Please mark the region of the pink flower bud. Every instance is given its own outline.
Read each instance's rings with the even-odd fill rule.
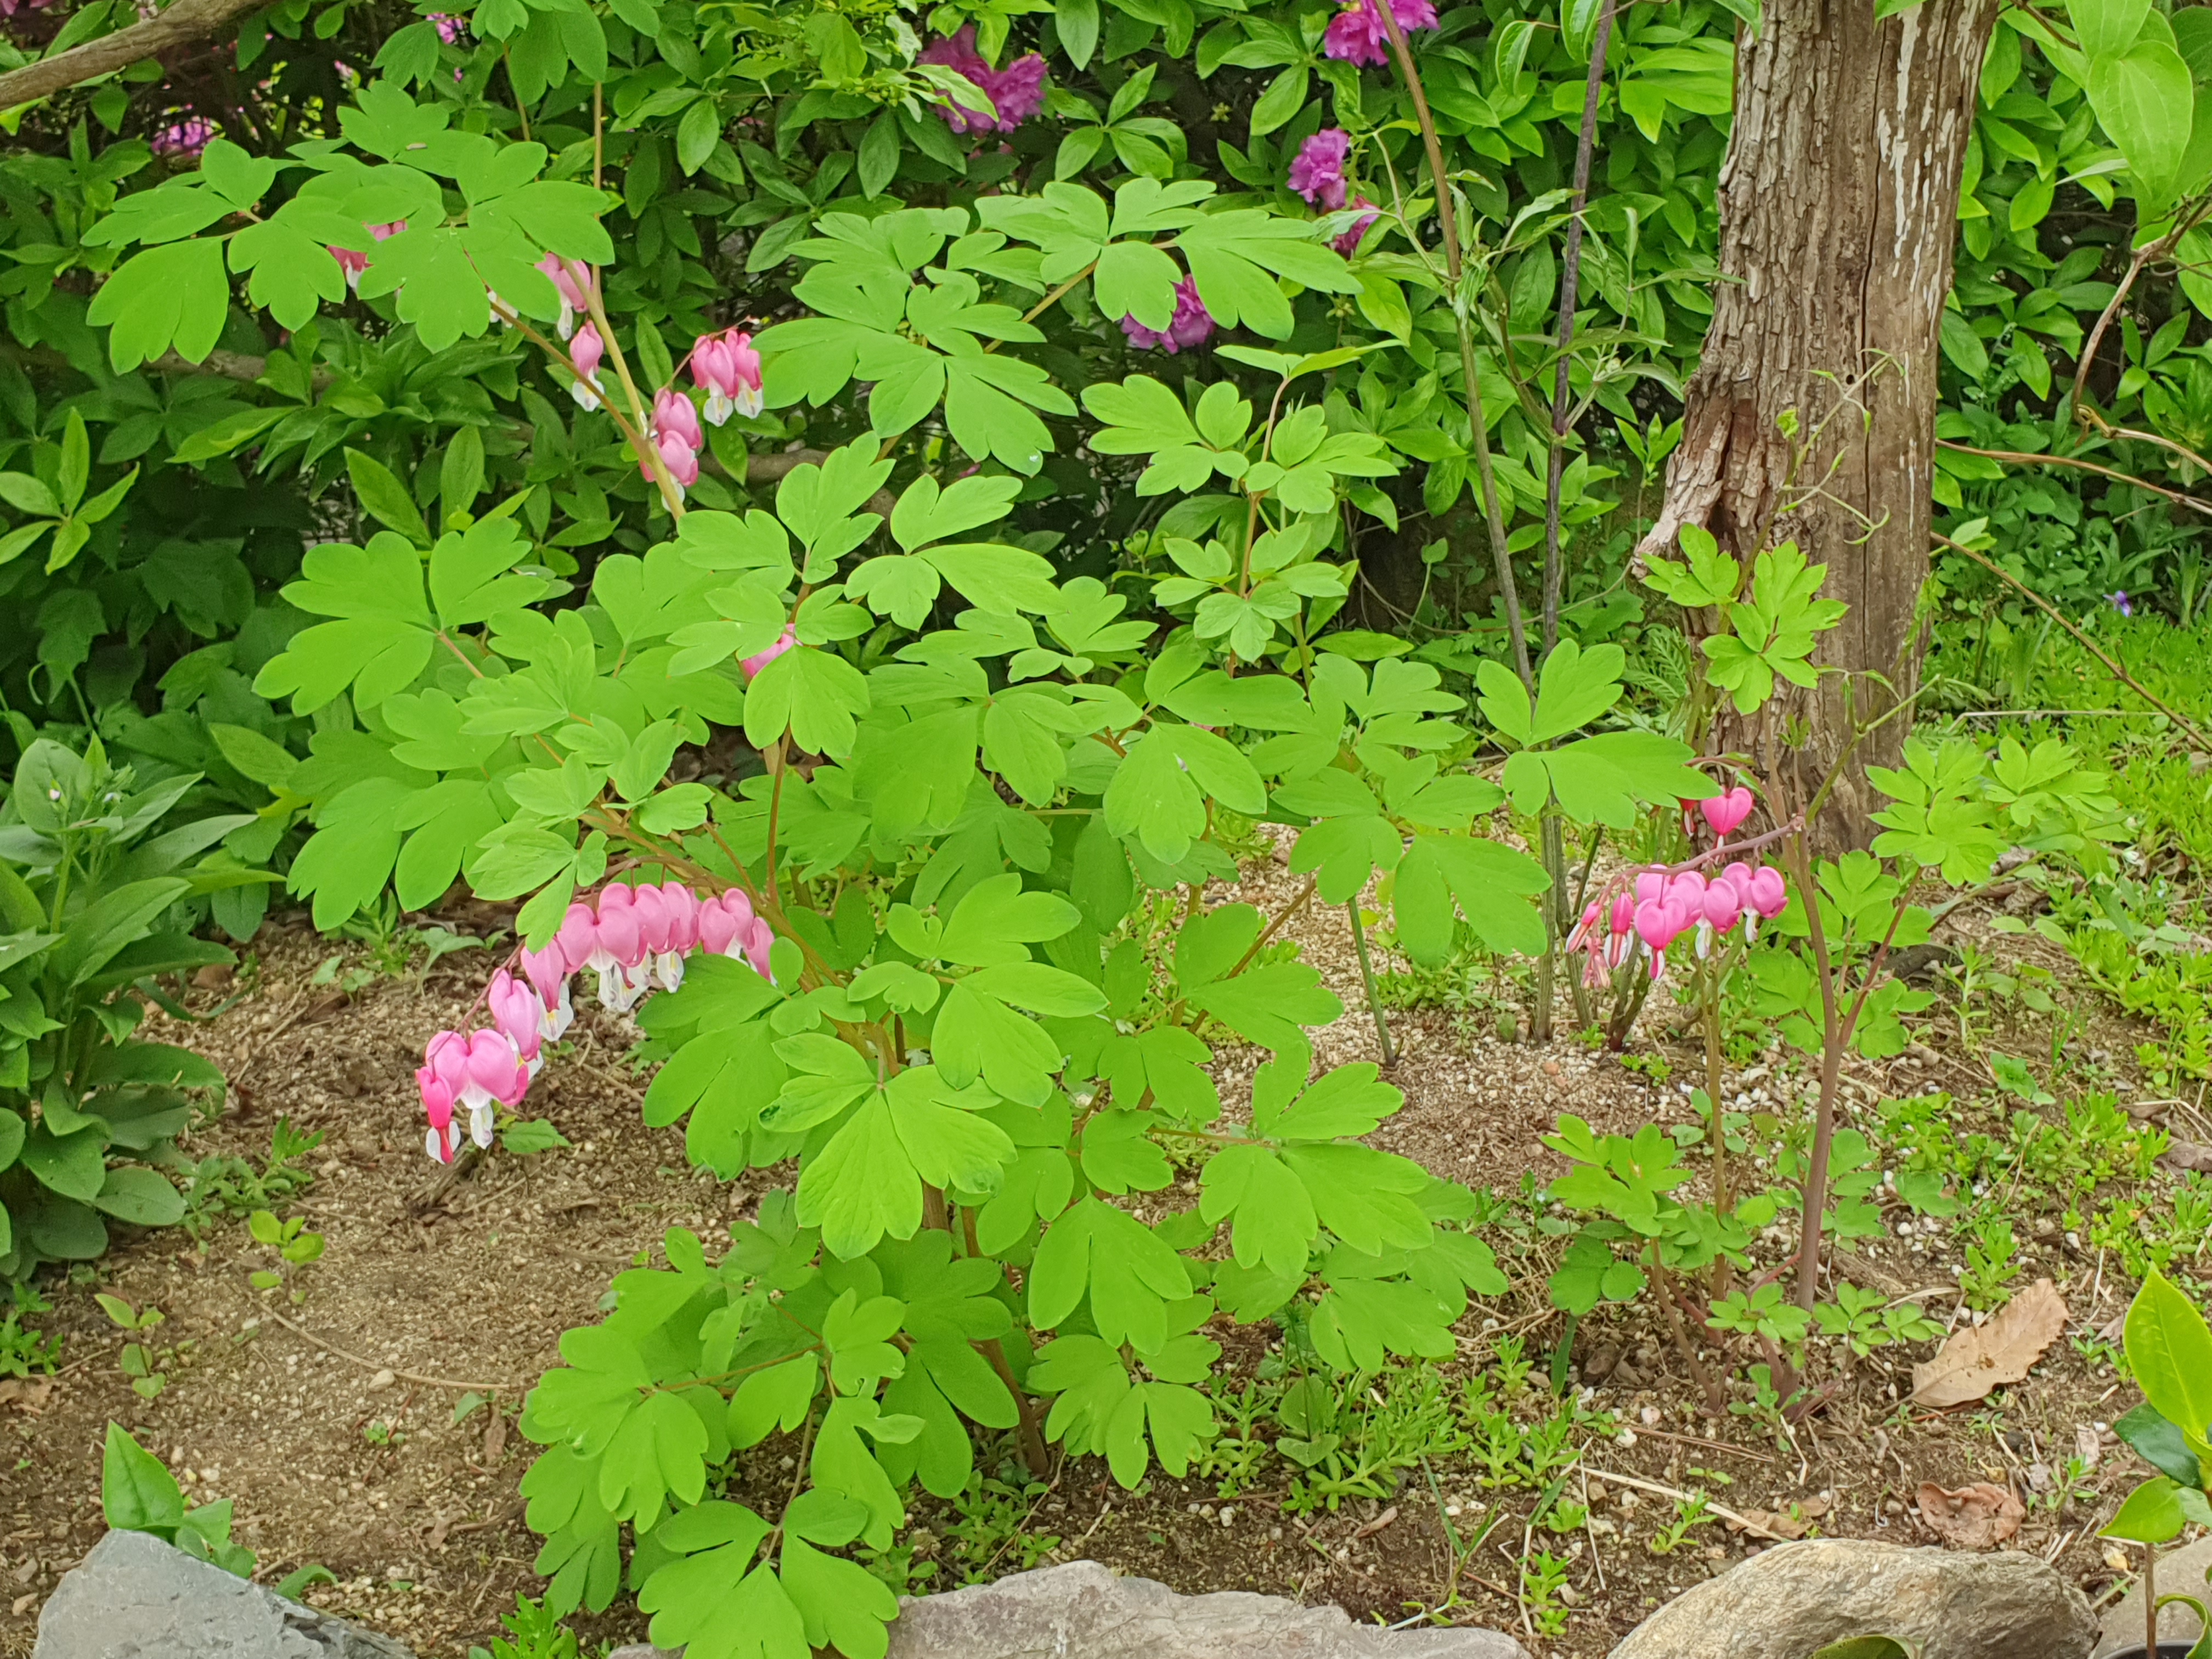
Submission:
[[[664,389],[656,395],[653,416],[653,426],[656,437],[662,438],[671,434],[679,436],[687,447],[694,451],[703,447],[705,441],[696,410],[687,395],[672,387]]]
[[[1698,803],[1699,810],[1717,836],[1725,837],[1747,819],[1753,810],[1755,803],[1752,792],[1746,787],[1739,786],[1722,795],[1707,799]]]
[[[546,1006],[532,989],[501,968],[493,974],[487,991],[487,1002],[497,1030],[512,1043],[515,1051],[524,1061],[537,1059],[541,1045],[541,1025]]]
[[[570,903],[554,943],[568,975],[584,969],[597,948],[597,916],[591,905],[579,902]]]
[[[1703,920],[1717,932],[1725,933],[1734,926],[1743,906],[1733,884],[1724,881],[1716,881],[1705,890],[1702,908]]]
[[[470,1037],[467,1060],[470,1083],[492,1099],[511,1106],[521,1099],[528,1086],[529,1075],[511,1041],[499,1030],[480,1028]]]
[[[611,884],[599,895],[597,926],[598,954],[603,953],[624,968],[641,963],[644,955],[639,917],[635,912],[632,889],[623,883]]]
[[[656,449],[671,477],[680,489],[687,489],[696,483],[700,472],[696,452],[680,433],[671,431],[659,434],[655,441]],[[641,461],[641,473],[650,480],[653,477],[650,466]]]
[[[1749,897],[1750,904],[1763,919],[1771,920],[1778,915],[1787,908],[1788,899],[1786,884],[1781,872],[1768,866],[1762,866],[1753,875]]]
[[[792,649],[797,643],[794,627],[787,626],[776,641],[762,652],[741,660],[739,665],[741,672],[749,681],[755,678],[772,662]]]
[[[570,388],[573,396],[580,407],[587,409],[598,407],[600,400],[592,387],[605,355],[605,345],[594,325],[587,322],[576,334],[570,345],[570,360],[577,378]]]
[[[518,962],[544,1007],[550,1009],[556,1006],[566,986],[569,968],[557,936],[542,951],[522,951]]]
[[[688,886],[671,880],[661,884],[660,893],[668,916],[665,950],[680,954],[690,952],[698,943],[700,902]]]

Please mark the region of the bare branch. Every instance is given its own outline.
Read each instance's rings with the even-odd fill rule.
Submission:
[[[211,37],[228,23],[265,3],[265,0],[180,0],[154,17],[0,76],[0,109],[14,109],[153,57],[167,50]]]

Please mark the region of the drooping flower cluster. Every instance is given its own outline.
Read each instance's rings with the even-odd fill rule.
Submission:
[[[966,24],[952,37],[938,39],[919,54],[919,62],[952,68],[986,94],[996,112],[996,117],[947,101],[939,106],[939,112],[956,134],[990,131],[1012,132],[1042,108],[1047,71],[1045,59],[1033,52],[1012,61],[1001,70],[993,70],[976,46],[975,25]]]
[[[520,977],[504,966],[495,972],[485,994],[491,1024],[469,1032],[441,1030],[430,1039],[415,1079],[428,1123],[425,1148],[438,1162],[451,1163],[465,1134],[482,1147],[491,1144],[498,1107],[517,1107],[544,1061],[544,1046],[562,1037],[574,1018],[569,981],[578,972],[594,971],[601,1005],[624,1012],[654,987],[672,990],[683,982],[684,959],[696,951],[743,960],[767,977],[774,934],[740,891],[701,898],[682,883],[608,884],[592,902],[572,903],[556,936],[543,951],[521,950],[514,960]]]
[[[1747,939],[1755,938],[1758,921],[1778,917],[1788,906],[1787,887],[1781,872],[1738,860],[1709,879],[1697,870],[1673,872],[1658,866],[1635,874],[1632,889],[1589,904],[1566,940],[1566,950],[1585,953],[1584,983],[1594,987],[1608,983],[1611,975],[1648,951],[1654,981],[1664,976],[1666,950],[1686,933],[1700,960],[1741,920]]]
[[[703,412],[708,422],[720,427],[733,414],[753,417],[762,415],[764,406],[761,356],[752,345],[750,334],[733,328],[719,334],[699,337],[690,358],[694,383],[708,394]]]
[[[1328,23],[1324,35],[1324,52],[1329,58],[1378,68],[1387,63],[1389,55],[1389,33],[1376,0],[1355,0]],[[1432,0],[1389,0],[1401,32],[1438,27],[1438,19]]]
[[[447,45],[453,45],[459,42],[466,30],[467,19],[461,15],[447,14],[429,14],[428,20],[434,27],[442,42]]]
[[[148,142],[154,154],[196,159],[217,134],[217,128],[204,117],[194,115],[156,131]]]
[[[577,314],[588,313],[594,275],[591,267],[578,261],[566,260],[550,252],[538,261],[536,268],[546,275],[559,293],[561,302],[557,327],[561,338],[568,339],[574,331]]]
[[[1121,326],[1131,343],[1140,349],[1158,349],[1171,355],[1206,343],[1215,331],[1215,324],[1200,296],[1194,278],[1186,277],[1176,286],[1176,307],[1165,331],[1155,331],[1142,325],[1133,315],[1124,316]]]
[[[357,289],[361,277],[367,270],[369,262],[368,253],[331,246],[326,248],[343,270],[349,289]],[[375,241],[381,242],[406,230],[408,222],[403,220],[388,223],[368,225],[367,228]]]
[[[687,393],[670,386],[656,394],[649,437],[680,492],[696,483],[700,472],[698,455],[706,445],[697,411]],[[650,483],[653,475],[648,463],[641,458],[640,472]]]

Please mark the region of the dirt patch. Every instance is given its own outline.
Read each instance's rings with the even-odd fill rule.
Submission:
[[[99,1535],[98,1452],[106,1421],[123,1422],[178,1471],[195,1501],[230,1497],[266,1580],[318,1562],[337,1577],[309,1599],[407,1639],[427,1659],[487,1642],[516,1594],[539,1589],[515,1486],[530,1458],[510,1419],[568,1327],[591,1320],[614,1273],[654,1256],[663,1231],[679,1223],[711,1236],[757,1195],[688,1169],[679,1132],[641,1127],[628,1023],[585,1011],[580,1053],[547,1070],[530,1098],[575,1145],[528,1158],[496,1155],[465,1179],[445,1181],[423,1157],[410,1072],[428,1035],[459,1020],[489,969],[483,953],[452,956],[425,976],[373,977],[349,996],[313,981],[333,948],[298,927],[267,931],[246,989],[195,989],[194,1007],[235,1004],[185,1036],[235,1079],[231,1111],[190,1137],[191,1155],[264,1156],[277,1117],[324,1137],[301,1212],[328,1242],[324,1260],[289,1274],[305,1300],[249,1285],[273,1261],[236,1218],[215,1219],[201,1247],[179,1230],[127,1237],[99,1267],[55,1285],[45,1328],[67,1340],[63,1373],[0,1404],[0,1656],[28,1653],[38,1602]],[[1661,1601],[1763,1546],[1759,1535],[1709,1520],[1659,1553],[1675,1501],[1651,1487],[1696,1488],[1772,1529],[1930,1542],[1912,1506],[1920,1483],[2006,1485],[2030,1510],[2017,1539],[2098,1594],[2114,1579],[2093,1531],[2136,1473],[2098,1426],[2132,1401],[2089,1347],[2130,1292],[2112,1262],[2048,1218],[2021,1217],[2023,1273],[2053,1278],[2071,1307],[2070,1337],[1994,1407],[1942,1417],[1904,1407],[1912,1352],[1861,1362],[1826,1408],[1778,1440],[1749,1417],[1705,1418],[1666,1334],[1638,1310],[1585,1321],[1572,1350],[1590,1440],[1566,1490],[1589,1513],[1564,1535],[1528,1527],[1538,1495],[1462,1455],[1401,1471],[1382,1494],[1296,1513],[1279,1455],[1225,1499],[1214,1480],[1153,1480],[1130,1495],[1083,1459],[1033,1493],[1000,1448],[982,1461],[1005,1479],[994,1527],[924,1501],[900,1547],[930,1588],[1082,1555],[1192,1591],[1242,1588],[1341,1603],[1357,1617],[1395,1623],[1440,1603],[1455,1581],[1446,1525],[1480,1544],[1460,1565],[1454,1619],[1516,1631],[1537,1655],[1599,1656]],[[1566,1109],[1607,1130],[1693,1119],[1683,1078],[1702,1074],[1702,1050],[1638,1042],[1674,1066],[1673,1080],[1573,1042],[1499,1041],[1495,1017],[1425,1008],[1391,1015],[1407,1106],[1375,1139],[1449,1177],[1505,1191],[1560,1168],[1539,1139]],[[1530,1229],[1504,1241],[1512,1292],[1472,1311],[1444,1382],[1497,1389],[1502,1346],[1534,1375],[1496,1399],[1524,1426],[1546,1415],[1544,1378],[1559,1330],[1543,1290],[1558,1239]],[[1377,1056],[1344,911],[1309,904],[1286,930],[1347,1006],[1316,1038],[1324,1065]],[[1896,1295],[1952,1291],[1956,1240],[1917,1235],[1860,1245],[1853,1277]],[[1929,1042],[1884,1068],[1860,1067],[1859,1102],[1940,1085],[1976,1097],[1990,1076],[1935,1024]],[[166,1389],[143,1401],[116,1367],[122,1338],[91,1300],[95,1287],[161,1310]],[[1520,1571],[1538,1550],[1563,1563],[1564,1631],[1544,1632]],[[1793,1100],[1797,1081],[1768,1057],[1729,1083],[1746,1099]],[[1258,1333],[1224,1330],[1229,1392],[1268,1363]],[[1234,896],[1278,909],[1303,881],[1263,861]],[[787,1484],[792,1448],[770,1441],[750,1456],[740,1483]],[[640,1637],[644,1620],[629,1607],[585,1626],[592,1635]],[[1234,1110],[1255,1056],[1224,1053],[1224,1091]],[[2066,1481],[2066,1459],[2094,1447],[2098,1465]],[[457,1425],[454,1411],[470,1392],[495,1397]],[[2124,1030],[2090,1038],[2126,1054]],[[1961,1125],[1998,1113],[1960,1106]]]

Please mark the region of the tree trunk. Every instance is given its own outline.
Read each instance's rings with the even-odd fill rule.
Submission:
[[[1844,671],[1751,729],[1726,714],[1715,728],[1716,752],[1751,750],[1763,775],[1784,777],[1801,804],[1849,743],[1853,718],[1862,725],[1895,701],[1869,674],[1887,677],[1904,696],[1917,674],[1915,608],[1927,572],[1940,321],[1951,283],[1960,180],[1994,7],[1991,0],[1928,0],[1876,23],[1871,0],[1769,0],[1759,38],[1739,37],[1734,125],[1718,189],[1722,277],[1699,368],[1687,387],[1685,436],[1669,469],[1667,501],[1642,550],[1668,553],[1682,524],[1701,524],[1746,562],[1761,547],[1794,538],[1811,562],[1828,566],[1825,593],[1850,606],[1844,623],[1825,636],[1819,660]],[[1817,838],[1830,849],[1864,844],[1872,833],[1863,763],[1893,758],[1906,722],[1899,717],[1862,745],[1823,814]],[[1796,439],[1781,426],[1794,410]]]

